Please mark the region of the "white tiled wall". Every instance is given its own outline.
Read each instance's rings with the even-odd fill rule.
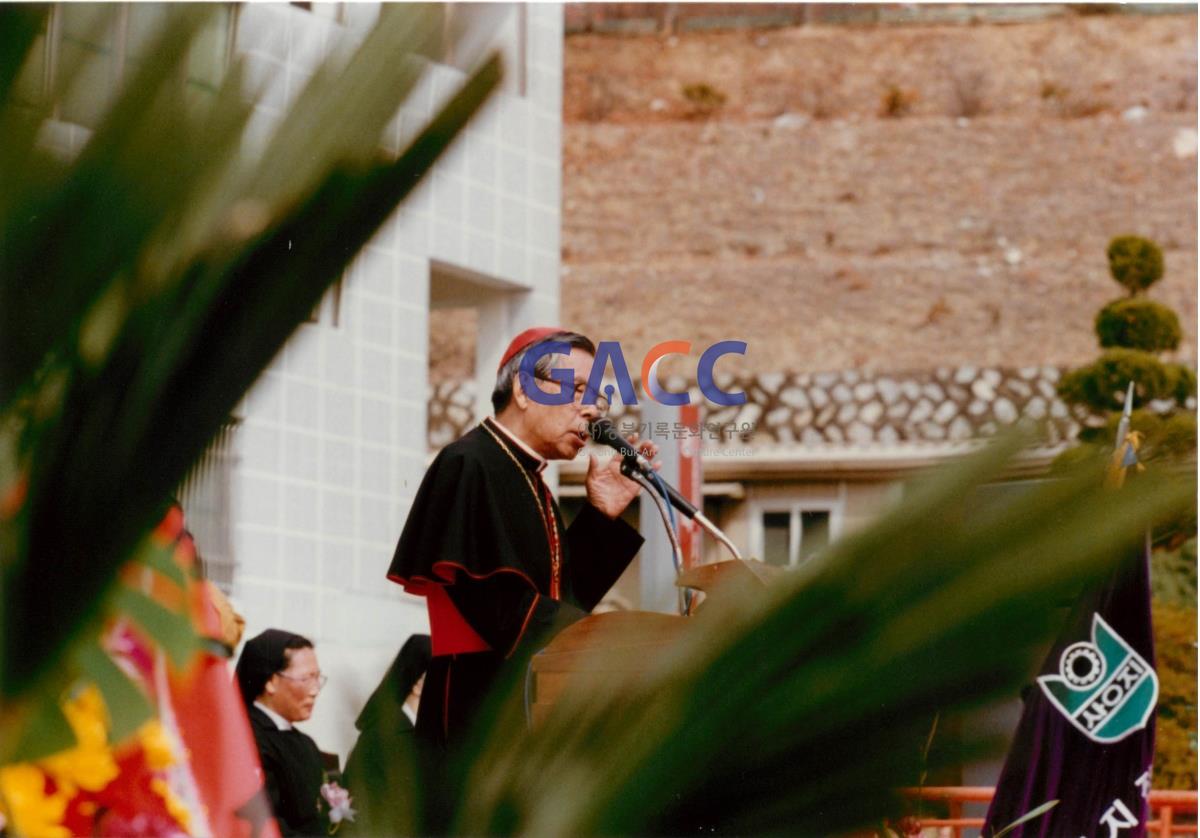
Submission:
[[[430,259],[461,268],[524,292],[480,309],[480,356],[494,365],[504,342],[520,328],[557,319],[560,217],[562,25],[561,5],[527,6],[526,91],[496,94],[412,197],[359,256],[345,281],[339,327],[326,322],[302,327],[245,401],[234,490],[235,601],[247,620],[248,636],[273,625],[310,636],[330,682],[306,727],[324,749],[346,754],[353,741],[353,717],[408,634],[426,629],[424,606],[384,578],[392,552],[427,462],[425,427]],[[247,4],[240,9],[236,45],[249,62],[250,82],[268,91],[251,128],[250,142],[263,142],[321,56],[361,37],[379,13],[373,4],[345,4],[345,24],[283,4]],[[460,70],[435,64],[393,122],[389,146],[413,135],[466,77]]]

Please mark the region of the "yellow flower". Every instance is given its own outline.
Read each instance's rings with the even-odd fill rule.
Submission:
[[[166,768],[176,763],[175,752],[171,739],[158,719],[152,719],[141,727],[138,732],[138,740],[142,747],[146,764],[152,771],[158,771]]]
[[[186,833],[191,834],[192,829],[191,820],[191,813],[187,806],[175,793],[165,780],[156,778],[151,781],[151,789],[163,800],[170,815]]]
[[[73,796],[77,788],[89,791],[100,791],[119,775],[119,770],[111,754],[105,749],[93,749],[76,747],[39,762],[64,791]]]
[[[0,792],[12,833],[30,838],[70,838],[70,832],[60,824],[65,814],[68,800],[61,792],[51,795],[45,795],[45,775],[35,766],[23,763],[0,767]]]
[[[97,687],[89,684],[63,705],[63,710],[81,746],[94,747],[105,745],[107,741],[108,721],[108,714],[102,695]]]
[[[63,704],[63,711],[75,734],[78,744],[74,747],[44,759],[39,763],[55,780],[65,794],[72,796],[77,788],[97,792],[118,776],[119,770],[107,743],[107,712],[102,698],[96,686],[90,685]]]

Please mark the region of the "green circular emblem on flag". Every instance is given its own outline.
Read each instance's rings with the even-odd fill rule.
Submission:
[[[1093,615],[1091,640],[1071,644],[1060,654],[1058,674],[1041,675],[1037,681],[1048,699],[1076,728],[1091,740],[1101,743],[1113,743],[1144,727],[1157,700],[1158,680],[1153,668],[1139,653],[1122,638],[1097,614]]]

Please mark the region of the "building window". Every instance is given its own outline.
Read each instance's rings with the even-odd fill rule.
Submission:
[[[70,67],[81,62],[85,68],[57,106],[56,117],[60,120],[92,128],[96,127],[107,108],[124,71],[123,50],[118,47],[119,35],[124,35],[128,21],[128,8],[123,6],[114,14],[111,9],[91,4],[62,4],[54,7],[49,26],[52,62],[50,76],[56,78],[59,68]]]
[[[767,512],[762,514],[763,544],[760,558],[766,563],[778,566],[786,566],[791,564],[791,512]]]
[[[436,30],[428,48],[421,51],[422,55],[432,61],[467,72],[473,69],[473,63],[494,50],[501,53],[505,70],[500,90],[519,96],[525,96],[527,87],[528,13],[525,3],[464,3],[429,4],[436,22]]]
[[[73,82],[53,110],[54,119],[94,129],[108,109],[121,83],[152,57],[150,52],[171,11],[169,5],[132,3],[115,6],[89,3],[64,3],[53,5],[18,82],[17,98],[30,103],[42,101],[51,94],[64,68],[81,67]],[[234,7],[222,4],[214,9],[202,30],[196,36],[178,79],[183,93],[189,101],[216,95],[230,61],[235,20]]]
[[[831,539],[830,524],[831,511],[827,510],[801,510],[799,514],[800,522],[800,545],[799,560],[803,561],[827,547]]]
[[[767,564],[783,567],[796,565],[805,561],[828,546],[835,536],[839,517],[837,508],[832,505],[821,505],[803,503],[781,508],[763,510],[758,513],[755,554]]]
[[[178,496],[184,511],[186,525],[193,534],[205,576],[227,594],[231,593],[236,567],[232,535],[232,482],[236,459],[234,444],[234,435],[240,419],[230,418],[222,427],[200,460],[196,463],[179,489]]]

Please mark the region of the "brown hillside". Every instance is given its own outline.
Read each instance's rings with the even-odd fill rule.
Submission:
[[[566,41],[564,107],[563,321],[598,337],[622,340],[634,375],[643,351],[660,340],[741,338],[750,344],[744,370],[915,369],[948,364],[1075,364],[1095,356],[1092,317],[1119,289],[1107,277],[1104,247],[1114,234],[1137,233],[1155,238],[1164,248],[1168,273],[1152,295],[1180,311],[1187,332],[1180,358],[1196,363],[1196,17],[1192,13],[1155,17],[1073,16],[1017,25],[874,27],[799,27],[781,30],[628,37],[577,35]]]

